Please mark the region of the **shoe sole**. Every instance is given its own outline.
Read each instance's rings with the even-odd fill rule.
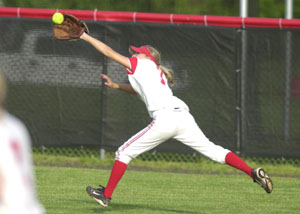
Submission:
[[[97,201],[97,204],[98,202],[101,206],[106,208],[108,205],[105,204],[100,200],[94,197],[93,196],[88,190],[86,190],[87,194],[93,199],[96,201]]]

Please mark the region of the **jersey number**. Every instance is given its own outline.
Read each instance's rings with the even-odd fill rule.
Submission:
[[[21,149],[22,150],[21,146],[17,141],[13,140],[10,142],[10,146],[13,153],[18,163],[22,163],[23,159],[22,153]]]
[[[161,83],[164,85],[166,85],[165,80],[163,78],[163,74],[164,74],[162,70],[160,74],[161,79]]]

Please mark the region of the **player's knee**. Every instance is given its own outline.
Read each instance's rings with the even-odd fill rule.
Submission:
[[[115,155],[115,159],[120,161],[126,164],[127,164],[131,163],[129,162],[134,158],[132,157],[125,152],[123,151],[124,152],[118,151],[116,151]]]
[[[230,150],[225,149],[221,148],[221,149],[218,150],[220,151],[217,151],[215,156],[211,158],[213,159],[211,160],[215,160],[213,161],[223,164],[227,163],[225,161],[226,156]]]

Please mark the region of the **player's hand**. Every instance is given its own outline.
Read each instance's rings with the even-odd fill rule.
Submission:
[[[111,88],[115,88],[115,89],[119,88],[119,84],[116,83],[111,80],[107,75],[103,74],[101,74],[102,79],[106,80],[106,82],[104,83],[107,87]]]

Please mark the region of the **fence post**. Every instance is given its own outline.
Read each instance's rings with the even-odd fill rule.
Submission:
[[[248,15],[248,0],[240,0],[239,5],[239,15],[242,17],[247,17]]]
[[[247,87],[247,60],[248,62],[247,55],[247,33],[245,29],[242,29],[241,34],[241,72],[240,77],[241,77],[240,81],[241,98],[240,103],[241,111],[240,109],[241,115],[240,119],[241,121],[241,130],[240,128],[241,134],[240,150],[241,154],[243,149],[242,145],[245,144],[246,140],[247,125],[246,108]]]
[[[241,88],[240,84],[241,76],[241,32],[242,30],[240,28],[236,30],[236,57],[235,66],[236,66],[235,70],[236,74],[235,89],[235,109],[236,127],[236,153],[239,154],[240,154],[241,144]]]
[[[292,35],[290,31],[288,30],[285,34],[285,81],[284,100],[284,114],[283,118],[284,136],[284,142],[288,142],[290,138],[290,108],[291,80],[291,67],[292,43]]]
[[[284,131],[283,129],[284,142],[288,142],[290,138],[290,102],[291,82],[291,66],[292,46],[292,35],[291,33],[288,29],[285,35],[285,84],[284,101],[284,105],[283,126]],[[285,17],[287,19],[292,19],[293,15],[293,0],[286,0]]]
[[[106,112],[107,102],[107,89],[104,83],[105,81],[103,78],[101,81],[101,94],[100,99],[101,113],[100,118],[101,116],[100,133],[101,136],[100,141],[100,158],[102,161],[105,157],[104,141],[105,141],[104,135],[105,131]],[[103,59],[102,68],[103,68],[102,72],[103,74],[107,74],[108,73],[107,68],[107,56],[106,58],[103,54]],[[106,36],[107,36],[105,24],[104,25],[104,32],[103,34],[104,36],[102,40],[105,44],[106,40]],[[99,78],[101,78],[100,76]]]
[[[239,99],[239,118],[238,125],[239,123],[238,145],[239,153],[243,153],[243,144],[245,144],[246,128],[246,99],[247,67],[247,32],[245,29],[244,25],[243,25],[240,30],[240,52],[237,54],[240,54],[240,65],[239,86],[240,94]],[[244,18],[248,16],[248,0],[240,0],[240,17]]]

